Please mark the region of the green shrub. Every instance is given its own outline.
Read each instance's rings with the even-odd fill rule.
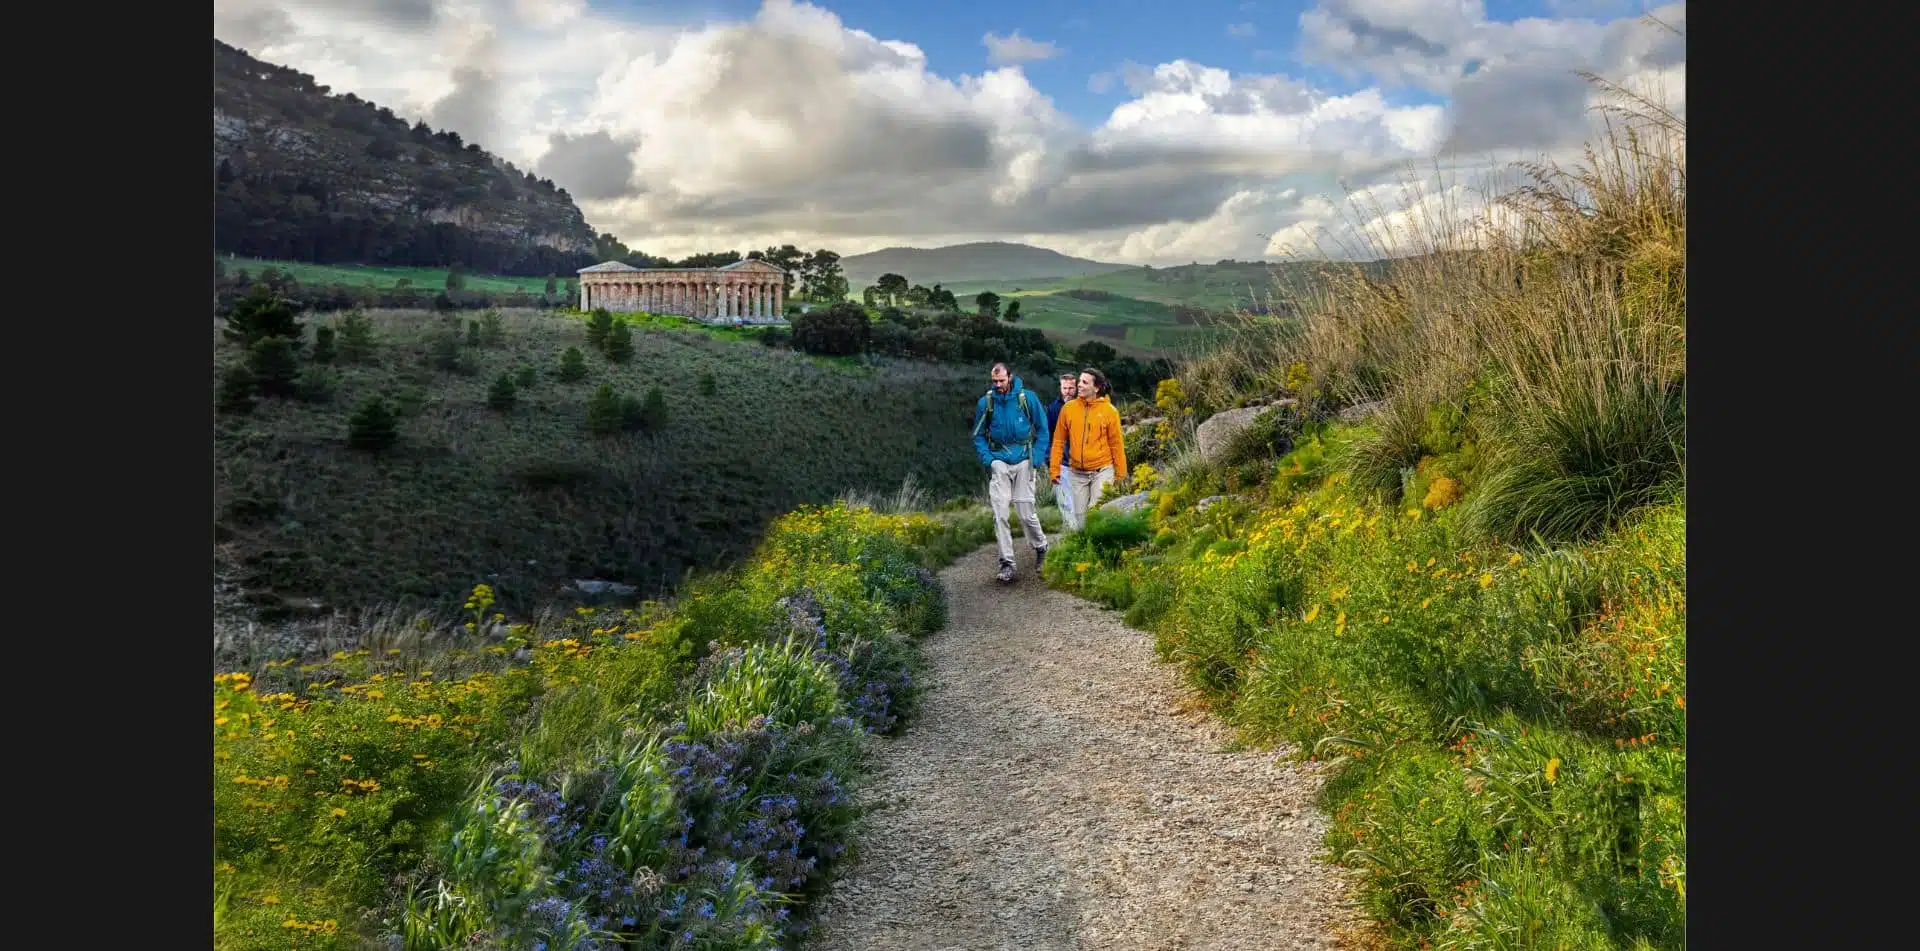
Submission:
[[[316,339],[309,358],[316,364],[327,364],[333,362],[336,356],[336,334],[333,328],[326,326],[316,327],[315,334]]]
[[[530,364],[522,363],[519,368],[514,381],[519,389],[529,389],[536,383],[537,377],[535,368]]]
[[[635,353],[630,327],[627,321],[623,319],[615,322],[605,339],[604,352],[609,360],[616,363],[625,363],[630,361]]]
[[[481,346],[482,340],[481,328],[479,322],[471,320],[467,324],[467,331],[465,345],[471,348],[477,348]]]
[[[377,453],[386,451],[394,446],[398,437],[396,416],[382,399],[375,397],[363,403],[360,408],[349,420],[348,445],[354,449]]]
[[[586,428],[595,435],[611,435],[626,428],[626,409],[621,398],[610,383],[602,383],[589,400],[586,411]]]
[[[248,415],[254,408],[258,384],[251,372],[244,364],[231,364],[223,370],[216,396],[216,410],[223,415]]]
[[[595,350],[604,352],[605,344],[613,330],[615,322],[613,315],[606,308],[596,308],[589,314],[586,333],[589,346]]]
[[[338,391],[339,383],[339,375],[324,366],[317,365],[308,367],[301,372],[296,382],[295,388],[297,397],[305,402],[316,403],[330,402]]]
[[[563,354],[558,372],[559,379],[564,382],[571,383],[582,381],[587,377],[588,372],[583,353],[576,347],[569,346]]]
[[[375,335],[370,321],[362,312],[355,310],[347,313],[341,320],[338,339],[339,356],[342,360],[352,363],[364,362],[372,358],[376,345]]]
[[[267,336],[256,340],[248,349],[248,368],[262,394],[277,397],[291,397],[297,394],[301,369],[292,339],[282,336]]]
[[[709,371],[703,371],[698,380],[697,387],[698,393],[704,397],[710,397],[717,394],[717,385],[714,375]]]
[[[513,379],[508,375],[504,373],[496,378],[489,388],[487,396],[487,403],[490,408],[497,411],[504,412],[511,410],[516,402],[516,388]]]
[[[223,337],[248,349],[263,339],[280,338],[292,342],[295,349],[304,335],[304,328],[296,319],[298,311],[293,303],[272,293],[264,283],[256,283],[246,296],[235,302],[223,328]]]
[[[479,345],[488,348],[497,348],[503,346],[505,342],[505,332],[503,319],[499,312],[489,309],[482,314],[480,324],[480,336]]]

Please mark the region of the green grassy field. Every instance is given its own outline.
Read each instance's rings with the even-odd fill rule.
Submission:
[[[435,290],[444,288],[448,270],[444,268],[386,267],[355,265],[326,265],[235,257],[220,259],[229,275],[243,269],[256,278],[265,268],[272,267],[304,284],[343,284],[358,287],[393,288],[405,279],[413,287]],[[543,277],[519,277],[466,274],[465,285],[470,290],[506,293],[518,289],[537,296],[544,291],[547,279]],[[559,289],[563,289],[567,280],[577,275],[559,275]]]
[[[718,333],[636,323],[632,362],[616,365],[589,348],[581,319],[532,311],[503,313],[504,342],[496,347],[460,347],[471,375],[430,367],[433,335],[465,327],[465,320],[416,311],[373,311],[379,346],[374,363],[334,365],[335,392],[327,402],[264,398],[250,415],[223,419],[216,432],[217,566],[261,607],[309,597],[346,610],[374,604],[433,604],[488,579],[515,610],[549,599],[572,578],[602,577],[656,592],[677,582],[688,569],[712,567],[741,555],[776,514],[850,490],[891,491],[911,473],[920,485],[943,496],[972,490],[978,474],[967,432],[978,369],[879,359],[875,364],[820,358],[722,338]],[[603,381],[636,398],[658,385],[666,397],[670,420],[659,434],[590,435],[585,428],[586,400]],[[371,396],[381,396],[402,408],[399,448],[383,458],[346,448],[347,417]],[[499,375],[535,367],[535,379],[506,413],[487,407],[487,388]],[[555,376],[562,352],[571,345],[587,353],[588,379],[568,384]],[[238,356],[222,343],[215,362],[229,366]]]

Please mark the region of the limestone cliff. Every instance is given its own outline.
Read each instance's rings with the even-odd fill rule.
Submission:
[[[594,262],[595,233],[565,190],[519,169],[448,131],[438,132],[352,94],[335,95],[304,73],[261,61],[216,39],[212,127],[217,249],[238,254],[321,262],[432,266],[459,263],[479,273],[564,274]]]

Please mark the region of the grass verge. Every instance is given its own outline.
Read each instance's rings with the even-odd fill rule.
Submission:
[[[806,930],[802,910],[854,843],[863,736],[891,732],[914,713],[919,661],[911,642],[945,622],[944,593],[930,570],[947,553],[978,545],[992,530],[979,516],[891,514],[835,503],[782,516],[743,567],[693,582],[671,602],[510,625],[481,585],[468,603],[476,645],[421,659],[357,649],[320,663],[216,674],[214,687],[215,947],[224,949],[357,947],[369,941],[405,948],[776,947]]]

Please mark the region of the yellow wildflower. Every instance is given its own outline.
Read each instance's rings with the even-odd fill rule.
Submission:
[[[1489,573],[1482,573],[1479,579],[1480,587],[1484,589],[1490,587],[1494,582],[1493,576]]]
[[[1549,760],[1545,768],[1545,778],[1549,784],[1554,784],[1557,779],[1557,775],[1562,761],[1557,757]]]

